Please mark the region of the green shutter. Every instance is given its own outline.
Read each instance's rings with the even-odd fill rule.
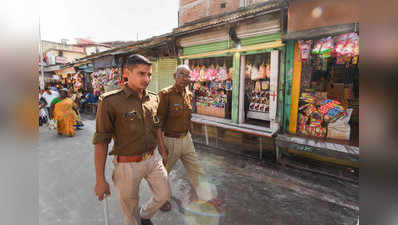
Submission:
[[[152,80],[149,85],[148,84],[147,90],[157,93],[158,92],[157,88],[157,84],[159,81],[159,76],[157,68],[157,61],[152,61]]]
[[[269,42],[279,40],[281,39],[281,33],[275,33],[273,34],[263,35],[252,37],[246,38],[242,38],[241,41],[241,45],[244,46],[254,45],[257,44]]]
[[[233,77],[233,81],[232,88],[233,86],[232,95],[232,107],[231,118],[232,122],[237,124],[239,119],[239,93],[240,75],[240,55],[238,52],[234,54],[233,59],[233,66],[234,72]]]
[[[215,51],[228,49],[228,41],[222,41],[220,42],[216,42],[212,43],[204,44],[193,46],[183,48],[183,56],[189,55],[198,54],[202,53]]]
[[[176,69],[177,65],[177,59],[175,58],[159,58],[158,62],[158,66],[157,66],[159,77],[158,91],[164,88],[174,84],[174,80],[173,75]]]

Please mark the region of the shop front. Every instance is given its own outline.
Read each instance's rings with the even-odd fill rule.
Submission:
[[[323,24],[328,25],[304,30],[294,30],[298,27],[301,27],[300,22],[290,26],[290,31],[284,37],[287,43],[286,60],[287,71],[293,71],[286,74],[286,81],[285,91],[284,118],[281,131],[276,140],[276,156],[279,161],[282,152],[355,168],[359,167],[359,25],[352,14],[343,14],[339,16],[343,21],[354,19],[353,23],[337,25]],[[303,6],[297,3],[289,6],[289,20],[296,20],[303,15]],[[312,5],[305,5],[306,10],[311,13]],[[348,6],[352,7],[352,1],[348,1]],[[295,12],[300,9],[300,16]]]
[[[279,94],[278,89],[284,63],[284,45],[281,39],[281,12],[277,10],[272,12],[255,16],[250,19],[228,24],[218,27],[204,30],[177,38],[182,47],[182,54],[178,59],[192,69],[190,90],[194,93],[193,112],[192,120],[193,124],[193,132],[197,131],[204,136],[203,143],[208,144],[215,143],[218,147],[237,146],[258,151],[261,159],[263,149],[273,150],[273,137],[279,129],[278,105],[279,101]]]

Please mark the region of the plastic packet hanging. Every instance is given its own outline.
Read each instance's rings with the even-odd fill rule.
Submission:
[[[258,69],[254,64],[251,69],[251,80],[257,80],[258,70]]]
[[[233,67],[230,67],[228,73],[228,79],[232,79],[231,80],[233,79],[233,75],[234,71]]]
[[[300,53],[300,57],[301,61],[305,61],[309,59],[311,46],[312,42],[312,40],[306,41],[301,40],[297,43],[299,43]]]
[[[260,79],[265,79],[266,77],[266,68],[264,64],[264,61],[260,66],[259,70],[258,71],[257,78]]]
[[[251,69],[253,67],[249,64],[247,64],[245,68],[245,77],[246,79],[250,79],[251,77]]]
[[[312,50],[312,54],[320,54],[320,52],[324,42],[324,39],[319,39],[321,40],[318,40]]]

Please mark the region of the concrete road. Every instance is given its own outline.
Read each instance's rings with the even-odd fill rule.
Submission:
[[[197,146],[197,151],[202,165],[207,173],[214,192],[224,203],[223,209],[219,210],[209,204],[200,204],[186,205],[191,188],[189,184],[182,164],[178,163],[170,175],[170,180],[172,188],[172,211],[166,213],[158,212],[152,220],[155,225],[214,225],[218,224],[233,225],[261,225],[265,224],[278,225],[330,225],[335,224],[348,225],[355,224],[359,214],[359,186],[332,178],[297,170],[282,168],[272,164],[253,159],[249,159],[203,146]],[[84,129],[77,131],[76,137],[58,137],[55,131],[42,126],[39,130],[40,136],[39,143],[40,149],[39,188],[40,225],[99,225],[104,224],[103,204],[96,199],[93,191],[95,180],[93,149],[91,141],[95,126],[95,122],[92,118],[86,116]],[[109,199],[110,225],[123,225],[117,193],[111,182],[110,175],[113,169],[112,158],[108,158],[106,172],[112,195]],[[149,187],[144,180],[141,184],[140,205],[152,196]]]

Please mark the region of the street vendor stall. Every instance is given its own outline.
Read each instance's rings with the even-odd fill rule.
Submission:
[[[317,19],[308,17],[314,8],[328,6],[328,10],[332,9],[335,4],[328,1],[312,2],[294,2],[289,7],[288,31],[284,36],[287,46],[286,61],[290,63],[286,64],[287,70],[286,78],[287,82],[284,88],[289,91],[285,92],[284,117],[282,131],[276,139],[276,156],[279,161],[282,152],[355,168],[359,166],[359,36],[358,11],[354,1],[348,0],[346,10],[337,12],[332,18],[327,10]],[[329,15],[328,19],[323,21],[323,17]]]
[[[191,76],[192,85],[189,86],[194,93],[195,98],[194,112],[201,115],[207,115],[222,118],[231,119],[231,104],[233,71],[232,64],[232,57],[211,57],[213,58],[208,58],[192,60],[189,63],[192,71]]]
[[[281,13],[278,9],[267,12],[267,5],[262,12],[250,19],[231,14],[220,18],[212,19],[200,25],[195,25],[195,30],[200,28],[201,32],[190,32],[190,26],[178,28],[177,33],[178,41],[182,47],[182,54],[179,58],[184,64],[189,65],[192,71],[191,76],[192,81],[191,89],[194,93],[194,99],[192,119],[194,129],[192,129],[193,134],[204,135],[206,139],[205,144],[210,144],[213,139],[216,147],[219,139],[224,147],[230,144],[254,151],[259,150],[259,158],[262,158],[263,149],[274,150],[265,146],[272,146],[272,139],[278,130],[280,117],[278,117],[279,86],[280,78],[284,72],[284,45],[281,40]],[[241,19],[239,23],[229,22],[218,27],[207,27],[208,24],[224,19],[229,21]],[[180,36],[178,32],[190,34]],[[242,15],[246,13],[242,11]]]

